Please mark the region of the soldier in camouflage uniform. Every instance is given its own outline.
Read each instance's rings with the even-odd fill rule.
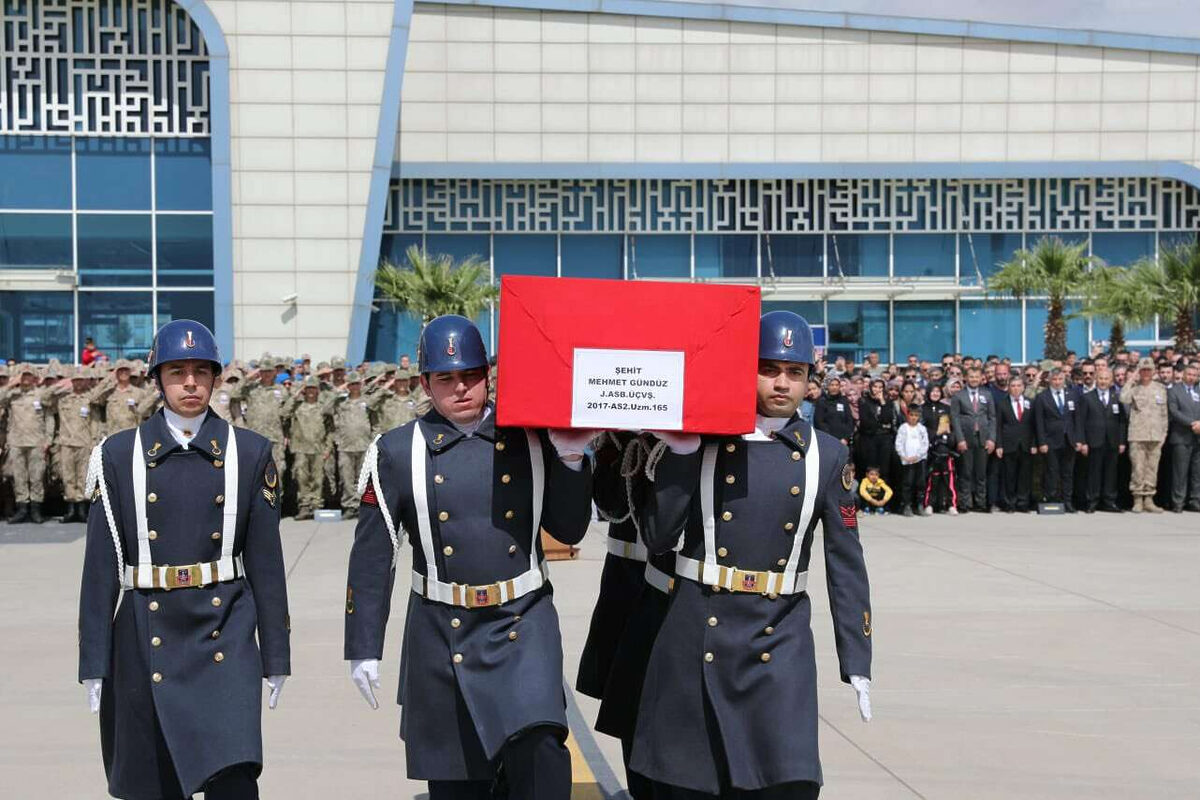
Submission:
[[[399,370],[391,380],[381,381],[373,388],[377,389],[371,396],[369,404],[374,417],[374,434],[379,435],[401,426],[417,417],[416,407],[411,399],[408,370]]]
[[[331,382],[337,391],[346,391],[347,377],[346,361],[344,357],[340,356],[334,356],[330,362],[330,366],[332,373]]]
[[[214,391],[211,406],[215,413],[228,423],[233,424],[239,424],[241,415],[239,402],[233,399],[241,382],[241,374],[236,368],[230,367],[225,372],[222,380]]]
[[[157,400],[157,396],[138,387],[131,381],[132,363],[122,359],[117,361],[113,372],[102,380],[91,392],[89,399],[92,405],[103,409],[104,415],[103,435],[108,436],[122,430],[136,427],[152,412]]]
[[[308,376],[302,383],[300,394],[292,397],[287,405],[287,414],[290,421],[289,447],[293,460],[293,473],[297,486],[298,511],[295,518],[299,520],[312,519],[314,510],[321,506],[324,463],[330,459],[332,448],[329,434],[328,421],[334,400],[332,396],[321,398],[321,383],[315,376]]]
[[[261,360],[259,368],[250,373],[232,396],[240,405],[244,427],[262,435],[271,442],[273,457],[280,476],[278,494],[282,497],[285,456],[285,448],[287,441],[284,431],[284,405],[288,398],[285,388],[275,382],[276,370],[268,358],[266,364]]]
[[[41,510],[44,494],[46,459],[54,431],[54,418],[51,408],[54,398],[49,390],[37,387],[38,378],[32,365],[24,364],[17,368],[19,383],[0,392],[0,405],[8,409],[7,446],[11,461],[10,467],[14,483],[16,511],[7,521],[13,524],[28,521],[40,524],[43,520]]]
[[[88,510],[88,499],[85,493],[85,482],[91,450],[94,444],[94,429],[96,422],[89,399],[88,376],[85,367],[79,367],[70,378],[70,389],[63,387],[55,388],[57,420],[56,445],[58,449],[57,460],[63,485],[63,492],[67,510],[61,522],[86,522]]]
[[[346,391],[338,394],[333,408],[334,428],[334,441],[337,447],[338,469],[341,486],[341,504],[345,518],[355,518],[358,514],[360,498],[356,490],[358,477],[365,452],[372,441],[372,426],[367,399],[362,394],[362,376],[355,371],[346,374]]]

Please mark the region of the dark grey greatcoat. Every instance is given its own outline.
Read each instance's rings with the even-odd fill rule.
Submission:
[[[279,483],[268,440],[248,430],[233,429],[210,410],[186,451],[172,438],[161,410],[140,426],[147,461],[146,478],[148,526],[156,535],[150,546],[154,565],[183,565],[216,561],[220,557],[224,482],[224,458],[229,433],[236,432],[238,456],[238,515],[234,554],[243,557],[246,577],[199,588],[126,590],[118,608],[119,588],[114,546],[99,495],[94,496],[88,521],[79,618],[80,657],[79,679],[104,679],[100,717],[102,752],[111,795],[132,800],[153,800],[168,794],[195,794],[211,776],[234,764],[249,763],[262,770],[261,701],[264,676],[290,673],[289,623],[277,501],[268,496]],[[103,444],[103,470],[126,564],[137,564],[137,531],[132,480],[133,428],[110,436]],[[155,747],[159,729],[167,751]],[[163,787],[174,776],[178,786]]]
[[[423,780],[484,780],[495,776],[494,759],[508,738],[534,725],[566,726],[560,629],[549,582],[536,591],[499,606],[465,609],[410,594],[401,657],[398,694],[409,778]],[[418,530],[411,480],[411,449],[414,425],[420,425],[426,444],[426,494],[439,580],[479,586],[513,578],[530,568],[530,548],[541,550],[540,537],[533,536],[532,473],[525,431],[495,427],[491,413],[472,436],[466,436],[434,410],[420,419],[388,432],[377,443],[382,499],[365,491],[350,557],[345,622],[345,659],[382,659],[393,584],[392,545],[377,503],[385,502],[396,524],[415,537]],[[539,432],[545,469],[543,514],[539,525],[565,544],[581,541],[590,520],[591,467],[576,472],[562,464],[545,435]],[[427,575],[421,543],[412,540],[414,571]]]
[[[822,782],[818,753],[816,669],[807,592],[776,597],[721,591],[678,577],[667,614],[653,646],[638,714],[631,769],[655,781],[711,794],[761,788],[797,781]],[[871,647],[869,585],[854,512],[854,499],[842,480],[848,449],[832,436],[819,432],[819,490],[808,530],[797,529],[804,494],[805,462],[815,432],[795,415],[770,441],[749,441],[734,437],[705,440],[718,443],[713,490],[719,565],[749,570],[780,571],[779,560],[788,558],[796,535],[804,536],[798,568],[806,571],[817,520],[823,524],[827,580],[842,681],[853,675],[870,676]],[[705,557],[700,491],[703,448],[691,455],[666,454],[657,467],[656,485],[647,506],[642,533],[651,552],[667,552],[683,533],[682,555],[702,561]]]

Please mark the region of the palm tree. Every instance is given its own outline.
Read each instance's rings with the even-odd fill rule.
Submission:
[[[1098,264],[1088,276],[1083,288],[1084,302],[1080,315],[1091,318],[1104,318],[1110,321],[1109,349],[1113,354],[1125,350],[1125,330],[1129,327],[1134,327],[1152,322],[1156,313],[1154,306],[1148,293],[1133,282],[1133,271],[1128,268]]]
[[[381,300],[422,319],[426,323],[435,317],[447,314],[456,314],[475,320],[498,296],[498,291],[490,282],[487,262],[474,255],[456,264],[451,256],[443,254],[431,255],[414,244],[406,252],[407,265],[402,268],[386,260],[382,260],[374,279]]]
[[[1014,252],[1012,258],[987,280],[987,291],[1007,293],[1016,298],[1045,294],[1048,298],[1048,315],[1045,327],[1045,342],[1044,357],[1059,360],[1066,358],[1066,324],[1064,314],[1065,301],[1068,295],[1078,292],[1084,287],[1093,259],[1087,255],[1087,243],[1069,244],[1056,237],[1042,237],[1032,250],[1021,249]]]
[[[1144,293],[1155,312],[1163,319],[1173,319],[1175,324],[1175,347],[1178,352],[1190,354],[1197,352],[1193,319],[1200,305],[1200,241],[1193,239],[1178,244],[1161,246],[1157,258],[1145,258],[1135,264],[1131,270],[1130,281],[1137,291]]]

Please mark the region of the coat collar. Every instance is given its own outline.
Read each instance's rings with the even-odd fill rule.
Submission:
[[[793,415],[785,426],[776,433],[775,438],[784,443],[791,449],[799,451],[802,455],[806,455],[814,435],[811,425],[803,420],[798,413]]]
[[[434,452],[445,450],[456,442],[467,437],[456,426],[445,418],[436,409],[432,409],[418,421],[428,446]],[[491,409],[474,433],[475,436],[489,442],[497,441],[498,436],[495,424],[495,410],[490,403],[485,407]]]
[[[231,433],[229,426],[209,408],[199,426],[199,429],[190,444],[190,449],[200,452],[212,459],[223,458],[228,437]],[[160,459],[181,446],[171,433],[161,408],[140,426],[143,451],[146,458],[151,460]]]

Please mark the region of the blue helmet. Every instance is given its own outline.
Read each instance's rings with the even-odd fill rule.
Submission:
[[[219,374],[224,366],[213,334],[204,324],[193,320],[179,319],[165,324],[156,335],[149,356],[148,372],[153,376],[161,365],[168,362],[194,359],[211,361],[214,365],[215,374]]]
[[[472,369],[486,366],[488,361],[487,353],[479,330],[470,320],[458,315],[442,315],[430,321],[422,331],[418,345],[418,365],[420,373],[447,372]]]
[[[811,364],[815,361],[812,329],[806,320],[794,312],[783,310],[776,310],[764,314],[760,319],[759,359]]]

